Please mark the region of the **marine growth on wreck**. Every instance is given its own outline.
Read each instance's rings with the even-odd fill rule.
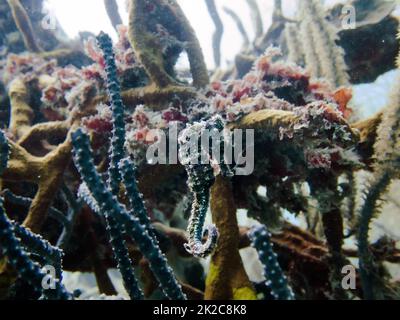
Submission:
[[[96,1],[107,14],[114,33],[82,31],[77,38],[68,37],[57,17],[49,17],[44,0],[0,0],[0,300],[168,299],[173,300],[366,300],[400,298],[400,204],[398,199],[400,171],[400,83],[399,8],[396,1],[364,0],[326,1],[237,0],[244,10],[238,11],[225,0],[189,0],[209,14],[203,19],[210,31],[212,62],[204,56],[204,44],[199,40],[185,0],[126,0],[126,6],[115,0]],[[224,57],[224,36],[234,31],[241,36],[242,48],[232,60]],[[368,103],[386,101],[372,112]],[[369,100],[361,98],[368,91],[376,92]],[[385,88],[376,89],[386,78]]]

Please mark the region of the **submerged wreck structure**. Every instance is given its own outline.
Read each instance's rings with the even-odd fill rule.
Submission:
[[[267,300],[322,299],[399,299],[400,283],[389,274],[385,263],[399,264],[400,260],[399,244],[388,234],[372,243],[369,237],[372,220],[381,213],[391,183],[400,177],[400,77],[394,82],[389,105],[371,118],[362,119],[359,111],[351,105],[354,85],[371,82],[387,71],[395,69],[399,48],[397,36],[399,22],[393,14],[396,4],[375,0],[352,0],[327,10],[319,0],[299,1],[296,19],[284,17],[281,1],[275,0],[272,25],[265,31],[257,1],[243,0],[251,10],[257,38],[250,40],[239,16],[228,7],[223,11],[234,20],[243,37],[243,48],[229,68],[221,69],[221,44],[224,28],[215,0],[204,0],[215,25],[213,47],[217,70],[208,70],[195,32],[176,0],[128,0],[129,24],[123,26],[116,0],[104,0],[104,6],[119,37],[115,44],[103,31],[97,37],[82,32],[80,40],[68,40],[60,26],[54,31],[43,29],[42,1],[18,0],[0,0],[0,152],[0,299],[85,299],[84,288],[68,288],[63,279],[67,273],[93,273],[100,298],[120,297],[134,299],[263,299]],[[207,130],[223,132],[218,145],[223,152],[230,132],[251,132],[233,143],[245,150],[230,162],[223,156],[217,162],[212,147],[191,146],[191,137]],[[240,252],[250,247],[263,267],[263,281],[254,281]],[[169,158],[155,153],[158,163],[148,161],[149,151],[165,137]],[[352,28],[342,28],[343,14],[349,6],[357,12],[357,24]],[[251,172],[238,175],[244,158],[253,154],[254,163]],[[343,270],[354,270],[354,286],[350,290],[343,285]],[[238,225],[238,209],[245,209],[254,226]],[[191,69],[184,72],[175,67],[181,54],[186,54]],[[125,293],[118,290],[110,274],[110,269],[118,269]],[[284,218],[286,212],[304,221],[304,226],[298,226]],[[368,175],[366,182],[360,183],[357,177],[361,172]],[[175,144],[171,129],[181,132]],[[353,248],[344,247],[345,241],[353,243]]]

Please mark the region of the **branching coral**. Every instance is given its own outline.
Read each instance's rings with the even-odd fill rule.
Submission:
[[[121,176],[117,165],[124,155],[124,145],[125,137],[123,107],[122,101],[120,97],[120,87],[118,79],[116,75],[116,68],[111,40],[108,35],[101,33],[98,38],[98,42],[104,53],[104,58],[106,67],[107,79],[107,84],[111,100],[111,107],[113,114],[113,129],[112,144],[110,158],[111,158],[109,170],[109,184],[112,194],[118,195],[121,180]],[[121,224],[117,222],[115,217],[109,214],[105,214],[107,222],[114,254],[124,281],[124,285],[129,294],[132,299],[143,299],[143,294],[136,279],[132,266],[132,262],[128,254],[128,250],[125,241],[121,232]],[[94,206],[98,213],[101,209],[98,205],[98,199],[86,196],[85,200]]]
[[[81,175],[83,176],[86,183],[98,208],[98,213],[104,212],[108,225],[112,245],[115,257],[124,282],[124,285],[129,295],[133,299],[143,299],[143,294],[139,286],[132,267],[132,262],[129,256],[121,228],[121,224],[116,220],[118,215],[109,208],[113,205],[115,201],[105,187],[99,176],[91,176],[96,173],[93,163],[90,163],[90,153],[83,148],[90,148],[89,145],[83,145],[88,142],[84,140],[85,136],[79,140],[79,135],[84,134],[81,132],[74,133],[74,147],[75,163]],[[108,204],[101,192],[108,192],[109,200]],[[87,180],[91,178],[91,182]],[[101,189],[103,186],[104,190]]]
[[[10,85],[9,94],[11,101],[11,108],[10,129],[13,134],[18,138],[25,134],[30,127],[32,123],[33,119],[33,111],[29,104],[29,95],[28,90],[26,86],[22,80],[16,79]]]
[[[116,67],[111,38],[102,32],[97,38],[99,45],[103,51],[107,76],[107,87],[111,105],[113,124],[112,144],[110,158],[111,159],[109,171],[109,183],[111,190],[114,195],[117,195],[119,191],[119,185],[121,181],[120,171],[119,173],[118,165],[124,155],[125,130],[124,113],[124,107],[120,93],[120,85],[117,76],[117,67]]]
[[[399,155],[400,112],[399,87],[400,81],[398,77],[392,89],[390,101],[381,118],[381,122],[378,127],[376,141],[374,146],[375,170],[368,189],[364,195],[364,203],[360,211],[360,215],[358,233],[358,240],[361,278],[364,292],[365,299],[375,299],[380,296],[379,289],[379,278],[377,274],[377,269],[374,263],[373,258],[368,248],[368,238],[370,223],[373,217],[380,213],[382,207],[383,195],[388,191],[391,181],[399,176]]]
[[[7,218],[3,207],[2,201],[1,199],[0,210],[0,237],[3,250],[6,255],[11,266],[17,271],[21,278],[31,284],[36,293],[43,294],[48,298],[55,299],[71,299],[72,297],[65,289],[61,283],[55,279],[51,280],[55,282],[55,290],[51,289],[43,290],[42,284],[47,275],[40,268],[37,264],[31,261],[24,249],[22,247],[21,242],[14,233],[14,228],[12,224]],[[42,242],[37,242],[34,244],[40,246],[39,249],[47,249]],[[29,234],[25,232],[24,233],[20,232],[22,237],[26,237]],[[34,239],[34,241],[39,241],[41,240]],[[29,241],[32,241],[29,236]]]
[[[32,203],[32,199],[27,197],[19,196],[18,196],[14,194],[10,191],[11,190],[5,189],[2,193],[5,200],[17,205],[24,206],[22,207],[28,208],[30,207]],[[71,222],[62,212],[57,209],[53,207],[49,207],[49,215],[56,220],[61,224],[65,227],[63,228],[70,230],[71,228]]]
[[[215,299],[220,300],[232,299],[239,300],[252,300],[256,299],[256,293],[245,271],[238,249],[240,238],[237,222],[235,200],[233,197],[232,188],[229,179],[220,175],[216,177],[216,181],[211,190],[211,202],[210,206],[214,222],[219,230],[219,238],[215,253],[211,257],[210,267],[206,281],[205,299],[211,300]]]
[[[113,136],[111,146],[109,177],[110,192],[106,189],[94,166],[87,138],[80,129],[73,134],[74,154],[75,163],[92,197],[89,202],[95,202],[98,213],[104,213],[108,222],[109,229],[113,244],[114,252],[124,279],[126,287],[132,298],[137,299],[143,298],[134,275],[126,246],[122,236],[122,227],[133,238],[149,261],[152,270],[162,286],[165,293],[170,299],[183,299],[184,296],[179,285],[172,274],[172,270],[167,265],[165,258],[159,250],[157,241],[147,219],[145,209],[134,182],[135,177],[128,177],[132,173],[129,168],[130,162],[123,161],[125,138],[123,104],[120,95],[120,89],[118,80],[116,76],[116,69],[112,47],[111,40],[106,34],[102,34],[97,38],[103,51],[106,65],[107,79],[113,114]],[[118,193],[122,175],[127,183],[127,191],[133,203],[132,210],[138,210],[137,214],[140,218],[131,215],[115,200]],[[144,226],[140,222],[145,222]],[[122,174],[119,166],[121,165]]]
[[[115,30],[116,29],[117,31],[117,26],[121,25],[122,23],[122,19],[118,11],[118,5],[116,1],[117,0],[104,0],[104,4],[108,15],[111,22]]]
[[[240,18],[234,11],[227,7],[223,7],[224,12],[232,18],[236,25],[238,30],[240,33],[243,39],[243,46],[246,47],[248,46],[250,42],[249,37],[243,24],[243,23]]]
[[[224,29],[222,21],[220,17],[217,9],[214,0],[205,0],[208,10],[213,21],[215,26],[215,29],[213,37],[213,43],[214,61],[217,67],[220,66],[221,62],[221,42],[223,34]]]
[[[35,35],[30,19],[27,14],[25,8],[21,4],[19,0],[7,0],[12,12],[14,19],[19,30],[23,37],[24,42],[27,49],[33,52],[38,52],[43,51],[39,45],[36,40]]]
[[[58,189],[62,181],[63,175],[63,171],[70,162],[71,152],[71,145],[68,138],[66,141],[58,146],[58,147],[43,157],[35,157],[28,153],[25,149],[10,141],[10,158],[8,166],[3,175],[3,179],[7,181],[28,181],[38,184],[38,190],[33,200],[28,214],[24,222],[24,226],[35,232],[39,232],[44,223],[50,206],[55,196],[54,191]]]
[[[304,60],[306,67],[312,76],[316,78],[322,77],[322,72],[320,64],[318,58],[318,54],[316,51],[316,46],[315,41],[313,37],[312,28],[310,23],[304,23],[304,22],[300,24],[300,32],[299,36],[301,37],[304,54]],[[288,46],[289,50],[293,50],[289,44]],[[289,32],[289,30],[286,31]]]
[[[187,52],[193,79],[193,85],[196,87],[203,87],[208,84],[208,73],[205,65],[201,48],[193,30],[178,4],[175,0],[169,1],[162,0],[152,1],[135,1],[131,1],[130,12],[130,23],[129,34],[130,40],[141,62],[144,66],[152,81],[160,88],[164,88],[172,85],[176,85],[177,81],[173,77],[172,70],[167,70],[166,67],[173,68],[177,56],[176,52],[180,53],[183,49]],[[165,44],[160,41],[160,32],[166,32],[169,36]],[[172,61],[166,61],[168,51],[172,51]],[[156,26],[162,26],[166,30],[157,30]]]
[[[62,281],[62,258],[63,254],[61,250],[57,247],[53,247],[49,242],[45,240],[39,235],[34,234],[30,230],[25,228],[21,226],[16,223],[13,223],[13,226],[16,237],[20,238],[22,244],[30,253],[38,256],[45,261],[46,264],[54,267],[56,271],[56,276],[58,281]]]
[[[273,246],[271,242],[271,236],[265,226],[256,227],[250,232],[249,236],[252,240],[252,244],[257,251],[258,251],[259,257],[264,266],[264,274],[267,280],[267,284],[271,289],[271,291],[274,297],[279,300],[294,300],[294,295],[292,290],[288,284],[286,276],[283,273],[278,261],[277,256],[273,250]]]
[[[378,298],[379,296],[376,291],[379,286],[379,278],[377,274],[373,259],[368,247],[368,242],[369,226],[374,214],[377,214],[379,207],[379,202],[382,196],[387,191],[391,178],[390,171],[386,171],[376,175],[374,180],[371,184],[367,193],[365,196],[365,202],[360,212],[360,218],[357,237],[358,241],[358,248],[360,263],[360,272],[363,288],[364,298],[369,300]]]
[[[256,36],[256,39],[260,38],[263,34],[263,24],[260,11],[256,0],[246,0],[247,3],[250,9],[251,13],[252,20]]]
[[[300,41],[299,36],[297,30],[299,26],[294,23],[287,23],[285,27],[285,36],[289,54],[288,57],[289,60],[294,62],[299,65],[302,65],[304,62],[304,54],[302,44]],[[318,76],[318,70],[316,69],[312,71],[313,76]],[[310,68],[316,68],[314,63]],[[310,52],[309,55],[313,55],[313,52]],[[310,59],[311,57],[307,58]],[[307,49],[310,50],[312,49]]]
[[[94,166],[89,143],[88,137],[79,129],[73,133],[74,157],[75,163],[79,171],[98,205],[101,212],[117,220],[124,228],[126,233],[133,238],[143,254],[149,261],[152,271],[160,283],[165,294],[171,299],[184,299],[185,297],[170,268],[167,264],[166,260],[158,247],[158,244],[151,237],[145,228],[134,215],[127,212],[126,210],[106,188]]]
[[[346,71],[347,69],[344,59],[344,51],[336,43],[338,38],[336,30],[334,30],[332,25],[327,22],[322,4],[317,0],[310,1],[300,1],[300,12],[302,24],[302,37],[305,41],[304,46],[307,67],[311,68],[312,74],[316,77],[323,76],[335,87],[345,86],[349,84],[349,77]]]
[[[142,226],[144,227],[153,240],[153,241],[157,241],[154,229],[148,216],[147,211],[144,204],[143,195],[139,192],[138,188],[138,184],[136,178],[136,169],[134,163],[128,158],[120,160],[119,166],[125,188],[126,194],[130,203],[131,209],[134,212]]]
[[[61,299],[71,299],[72,297],[65,289],[61,283],[61,253],[58,249],[54,248],[40,237],[35,235],[31,231],[11,222],[6,215],[3,205],[3,199],[0,197],[0,238],[2,246],[2,250],[6,256],[8,262],[20,276],[24,280],[31,284],[35,292],[43,295],[48,298]],[[27,247],[32,253],[40,255],[40,258],[49,259],[56,269],[56,274],[59,279],[52,279],[55,284],[55,289],[49,290],[45,290],[42,284],[46,276],[37,263],[33,262],[29,257],[23,246]],[[9,152],[8,143],[4,136],[4,132],[0,132],[1,163],[0,172],[1,174],[7,165],[8,156]]]

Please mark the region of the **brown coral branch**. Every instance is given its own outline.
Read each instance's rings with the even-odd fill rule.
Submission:
[[[150,85],[145,87],[126,90],[121,93],[124,104],[129,105],[135,106],[140,104],[144,104],[148,107],[154,110],[160,110],[165,109],[166,106],[165,101],[170,101],[175,98],[179,98],[183,102],[196,97],[198,94],[194,89],[190,87],[178,86],[168,86],[164,88],[159,88],[154,85]],[[101,102],[107,102],[109,98],[105,95],[101,95],[96,97],[92,100],[87,108],[89,110],[95,111],[94,106]],[[78,115],[77,119],[83,116],[82,115]]]
[[[144,289],[143,287],[145,297],[150,297],[158,287],[159,285],[150,268],[147,260],[142,259],[140,262],[141,271],[142,271],[141,275],[141,279],[144,285]],[[181,282],[182,290],[187,296],[188,300],[204,300],[204,293],[201,291],[185,283]]]
[[[38,190],[33,200],[27,216],[23,225],[38,234],[47,217],[47,212],[61,184],[64,172],[70,161],[71,155],[71,143],[68,137],[64,142],[58,146],[55,150],[43,157],[36,157],[27,152],[25,149],[9,140],[10,150],[10,158],[8,166],[3,175],[3,180],[15,181],[32,182],[38,184]]]
[[[107,272],[107,269],[99,258],[95,256],[95,253],[92,260],[93,266],[93,272],[95,276],[97,285],[99,290],[100,294],[104,294],[109,296],[113,296],[118,294]]]
[[[64,171],[70,162],[72,146],[71,145],[71,141],[68,139],[55,150],[43,158],[43,164],[40,173],[38,183],[38,190],[33,200],[27,216],[24,221],[24,226],[29,228],[34,232],[39,233],[41,228],[47,217],[47,212],[56,194],[56,190],[59,190],[61,183],[62,183]]]
[[[278,136],[280,128],[289,128],[295,124],[300,118],[290,111],[264,109],[245,116],[237,122],[229,125],[228,128],[233,129],[237,128],[244,129],[261,129],[265,132]],[[371,170],[371,165],[374,161],[373,156],[375,143],[377,135],[377,129],[382,120],[382,113],[378,113],[371,118],[352,124],[347,124],[349,130],[355,142],[355,146],[360,157],[360,161],[366,165],[366,169]]]
[[[325,297],[323,292],[330,290],[327,286],[329,279],[329,272],[330,268],[328,263],[329,251],[327,247],[324,243],[309,232],[286,222],[281,231],[273,234],[272,239],[276,252],[285,271],[298,274],[302,273],[309,283],[313,284],[317,287],[318,297]],[[159,224],[157,223],[157,230],[169,237],[177,248],[179,253],[183,252],[180,249],[187,240],[186,234],[183,230],[171,228],[158,228]],[[249,227],[240,227],[238,238],[238,249],[246,248],[250,246],[250,241],[248,237]],[[228,287],[230,274],[221,276],[221,286],[223,286],[223,280]],[[230,256],[236,251],[231,248],[225,259],[230,260]],[[235,233],[230,241],[234,242]],[[209,291],[206,290],[206,299]],[[183,257],[188,256],[184,252]],[[226,299],[226,296],[222,297],[216,297]],[[223,259],[219,257],[219,262]],[[232,264],[229,269],[233,269]],[[223,237],[227,237],[226,233]],[[228,296],[228,293],[224,293]]]
[[[220,17],[214,0],[205,0],[206,2],[207,8],[215,26],[215,30],[213,36],[213,51],[215,64],[218,68],[221,64],[221,42],[224,30],[224,27],[222,21]]]
[[[158,37],[151,29],[155,25],[160,24],[173,36],[179,41],[185,44],[185,49],[188,55],[193,81],[194,87],[203,87],[207,85],[209,81],[208,74],[203,55],[199,42],[192,27],[179,6],[175,0],[166,1],[164,0],[156,0],[150,4],[144,1],[135,0],[131,0],[130,7],[129,30],[129,39],[139,59],[145,68],[150,78],[158,87],[162,88],[178,84],[176,80],[165,70],[170,67],[163,53],[163,49]],[[159,10],[159,15],[152,15],[153,10]]]
[[[255,299],[256,295],[251,283],[246,273],[238,250],[239,242],[239,232],[236,215],[236,207],[229,179],[218,176],[211,191],[211,209],[213,220],[218,228],[219,234],[218,244],[215,253],[212,255],[209,272],[206,281],[205,300],[222,299]]]
[[[238,122],[233,124],[228,127],[231,129],[235,128],[246,129],[261,129],[271,131],[271,133],[279,134],[279,128],[282,127],[289,128],[301,118],[292,112],[288,111],[268,109],[264,109],[256,112],[251,113],[241,118]]]
[[[42,159],[31,155],[23,148],[11,141],[9,141],[10,151],[10,157],[7,168],[4,172],[2,178],[9,181],[18,181],[35,182],[40,171],[42,166]]]
[[[328,254],[329,250],[324,243],[309,232],[288,223],[287,222],[280,233],[273,234],[272,239],[273,243],[280,248],[286,247],[285,251],[291,249],[292,253],[302,259],[311,259],[317,258],[319,259],[324,257]],[[370,250],[377,256],[381,255],[383,260],[390,262],[399,263],[400,250],[396,249],[390,254],[386,255],[380,254],[381,250],[373,245],[371,245]],[[347,249],[343,249],[344,255],[348,257],[357,257],[358,255],[357,250]],[[246,234],[246,228],[241,233]],[[246,241],[244,237],[243,241]]]
[[[241,35],[243,39],[244,48],[245,47],[247,47],[250,42],[248,35],[242,21],[238,15],[231,9],[227,7],[223,7],[224,12],[232,18],[232,19],[235,23],[237,28]]]
[[[187,251],[184,247],[184,246],[188,241],[188,237],[186,231],[181,229],[173,228],[167,226],[161,223],[157,222],[156,221],[153,225],[157,231],[161,232],[164,235],[170,239],[173,245],[177,250],[177,253],[182,257],[191,257],[191,254],[187,252]]]
[[[24,82],[20,79],[15,79],[10,85],[9,94],[10,98],[11,110],[11,115],[9,128],[11,133],[17,138],[25,134],[29,129],[33,120],[34,114],[32,109],[29,105],[29,93],[27,88]]]
[[[102,256],[98,247],[98,240],[95,232],[92,225],[93,219],[91,215],[83,214],[81,220],[86,230],[87,238],[83,245],[91,254],[91,258],[93,267],[93,272],[95,276],[97,284],[100,294],[103,294],[111,296],[118,294],[107,272],[108,268],[102,260]]]
[[[197,93],[193,89],[189,87],[177,86],[170,86],[160,89],[153,86],[149,86],[143,88],[137,89],[133,89],[122,92],[122,98],[125,103],[132,105],[142,104],[143,103],[155,110],[162,110],[165,106],[165,101],[171,101],[173,97],[177,97],[183,101],[196,97]]]
[[[282,19],[283,15],[282,2],[282,0],[274,0],[274,7],[273,16],[273,20],[276,21],[280,19]]]
[[[275,135],[279,135],[280,128],[291,128],[300,121],[301,117],[290,111],[269,109],[263,109],[249,114],[245,116],[238,121],[228,126],[228,128],[232,129],[236,128],[245,129],[261,129],[267,132]],[[359,141],[359,136],[358,132],[351,127],[344,119],[339,119],[342,125],[350,132],[352,140],[355,142]]]
[[[65,139],[70,128],[69,122],[65,121],[56,121],[54,122],[50,122],[40,123],[33,126],[19,139],[17,143],[22,147],[29,151],[34,148],[40,148],[39,144],[41,140],[54,139]]]
[[[157,37],[150,32],[147,28],[147,19],[146,2],[142,1],[132,0],[131,3],[129,21],[129,37],[132,45],[139,59],[145,68],[152,81],[159,87],[164,87],[177,83],[165,70],[164,60],[161,47],[157,42]]]
[[[33,27],[29,17],[25,9],[22,5],[19,0],[7,0],[8,3],[11,9],[14,21],[23,38],[25,46],[29,51],[36,52],[41,52],[42,48],[38,44],[35,38]]]
[[[204,300],[204,293],[200,290],[193,287],[187,284],[183,283],[181,283],[182,289],[185,294],[186,294],[188,299],[191,300]]]
[[[251,12],[251,19],[253,23],[255,31],[256,37],[256,39],[260,38],[263,34],[263,24],[260,11],[256,0],[246,0]]]
[[[386,255],[382,255],[378,250],[373,248],[371,245],[370,249],[374,257],[377,261],[382,260],[392,263],[400,263],[400,250],[396,249],[392,254]],[[347,255],[345,256],[356,258],[358,257],[358,253],[357,250],[353,250],[347,249],[343,252]]]
[[[38,191],[32,203],[28,214],[24,222],[24,226],[30,229],[34,232],[39,233],[42,225],[46,220],[47,212],[58,189],[62,179],[64,170],[69,161],[71,148],[68,140],[56,150],[45,157],[41,158],[35,157],[31,155],[23,148],[9,140],[10,152],[10,158],[7,170],[4,173],[3,179],[7,180],[29,182],[36,182],[39,186]],[[9,275],[8,268],[0,271],[2,280],[9,279]]]
[[[122,24],[122,19],[118,11],[118,5],[116,1],[117,0],[104,0],[104,4],[109,18],[115,30],[117,30],[117,26]]]
[[[373,157],[374,151],[374,146],[376,142],[377,136],[377,131],[382,121],[383,113],[379,112],[374,116],[362,121],[352,124],[352,128],[359,131],[360,137],[360,141],[358,145],[357,150],[361,157],[361,159],[370,169],[374,161]]]
[[[277,254],[284,270],[296,276],[303,274],[308,283],[316,286],[315,297],[322,298],[326,298],[330,290],[327,286],[329,279],[329,266],[328,262],[329,254],[329,250],[325,243],[309,232],[289,223],[285,223],[281,231],[272,235],[272,241]],[[183,252],[183,244],[187,242],[187,236],[184,230],[167,227],[160,223],[154,224],[158,231],[169,238],[178,251],[179,255],[183,257],[187,257],[187,253]],[[382,260],[394,263],[399,263],[400,257],[399,250],[387,251],[377,248],[371,244],[370,249],[377,260]],[[239,227],[239,249],[250,247],[250,241],[247,235],[249,228],[245,227]],[[108,251],[109,257],[105,257],[103,261],[108,269],[116,266],[111,264],[112,258],[112,252]],[[87,272],[91,270],[78,265],[74,268],[69,264],[66,270]],[[344,249],[343,252],[346,257],[357,257],[357,250],[348,249]],[[135,256],[135,261],[138,261],[140,255],[133,246],[130,250],[131,255]]]
[[[344,237],[343,230],[343,221],[341,209],[340,207],[341,201],[340,197],[337,192],[338,184],[337,178],[335,176],[328,174],[318,174],[312,178],[311,184],[312,193],[318,201],[319,213],[321,214],[324,231],[328,246],[332,254],[341,255]]]

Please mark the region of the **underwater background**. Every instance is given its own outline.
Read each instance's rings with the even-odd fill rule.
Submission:
[[[400,299],[400,261],[399,138],[400,127],[399,20],[400,8],[396,1],[368,0],[335,1],[223,0],[90,0],[84,1],[0,0],[0,180],[1,194],[0,225],[0,299],[235,299],[242,300]],[[234,145],[246,148],[229,163],[225,157],[216,159],[211,146],[191,148],[191,139],[209,130],[244,133]],[[180,161],[163,160],[159,148],[164,140],[168,156],[175,149]],[[252,170],[244,175],[238,174],[245,161],[253,162]],[[227,134],[217,139],[218,147],[227,149]],[[180,134],[175,143],[170,128],[177,128]],[[149,150],[158,150],[149,161]],[[206,164],[191,161],[205,158]]]

